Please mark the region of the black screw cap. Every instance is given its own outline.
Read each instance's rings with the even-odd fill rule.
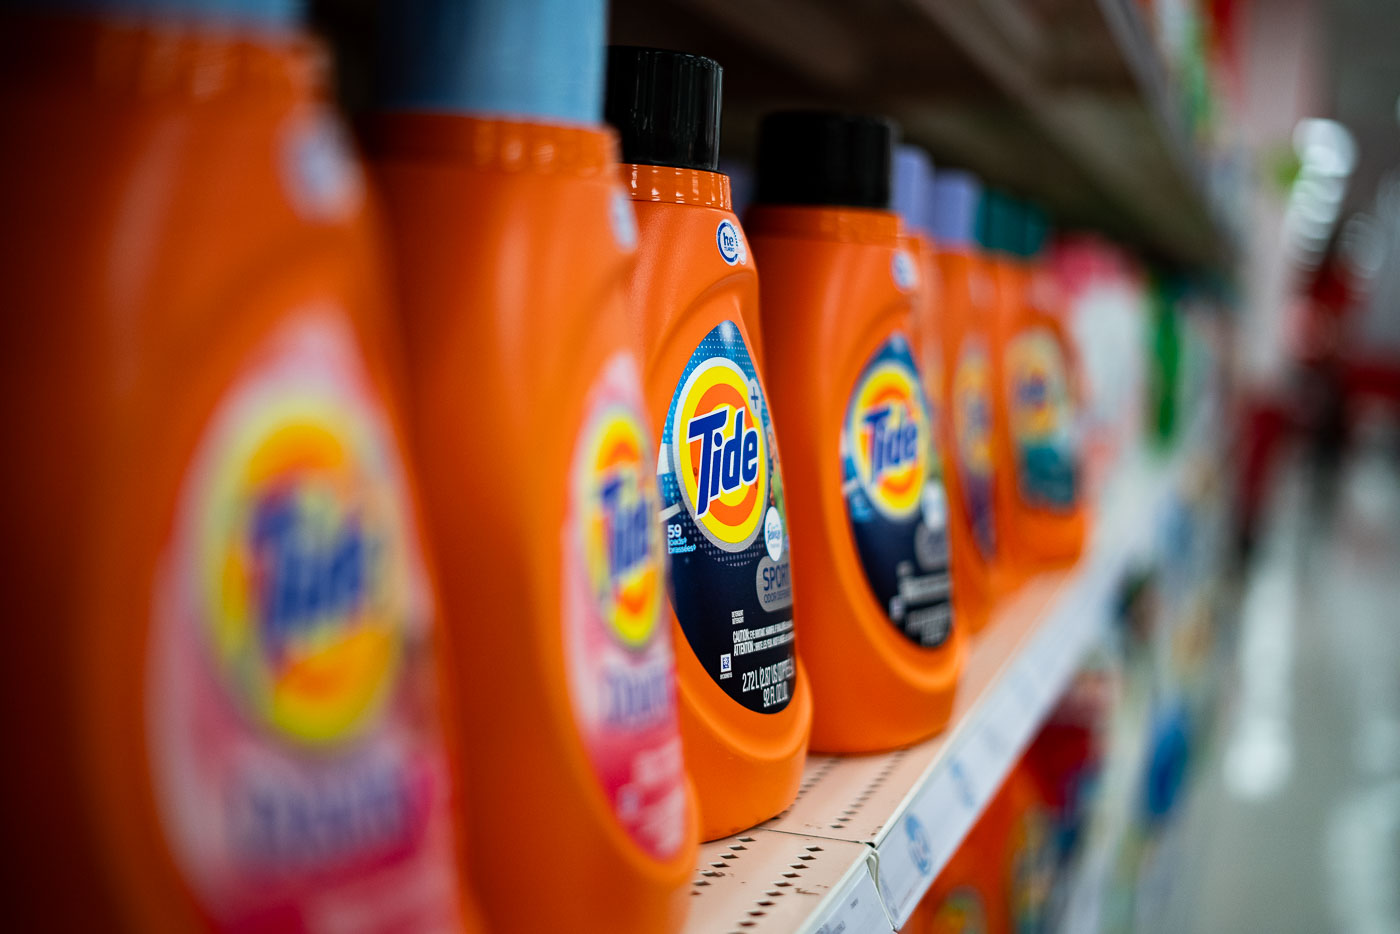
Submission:
[[[760,123],[757,162],[757,204],[825,206],[890,209],[892,154],[898,127],[886,118],[826,111],[791,111],[768,114]]]
[[[644,47],[610,46],[608,52],[604,116],[618,130],[621,141],[622,162],[716,171],[718,166],[722,70],[715,60],[697,55]]]

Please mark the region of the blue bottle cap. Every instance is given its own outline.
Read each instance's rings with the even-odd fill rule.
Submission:
[[[1019,202],[1012,195],[997,189],[983,189],[978,202],[977,217],[975,225],[977,242],[983,251],[989,254],[1017,255],[1022,241]]]
[[[910,232],[930,236],[932,232],[929,214],[930,194],[935,177],[932,163],[926,152],[916,145],[902,144],[896,147],[893,163],[892,194],[892,206]]]
[[[384,109],[442,112],[580,124],[601,123],[607,0],[397,0],[383,5],[380,101]]]
[[[1047,212],[1037,204],[1026,202],[1022,206],[1020,255],[1026,258],[1034,258],[1043,250],[1049,237],[1051,227]]]
[[[935,175],[931,189],[929,212],[931,216],[931,231],[936,244],[950,248],[970,247],[975,242],[979,201],[982,195],[982,184],[976,175],[965,170],[944,169]]]
[[[137,22],[164,22],[209,24],[222,26],[263,28],[293,26],[303,21],[303,0],[0,0],[0,7],[47,12],[69,12]]]

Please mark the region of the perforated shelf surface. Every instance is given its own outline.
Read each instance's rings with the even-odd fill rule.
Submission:
[[[859,902],[846,908],[864,909],[863,916],[889,930],[889,924],[865,862],[871,852],[867,846],[854,842],[762,830],[702,845],[700,865],[691,885],[691,929],[728,934],[758,934],[802,929],[828,899],[846,885]],[[873,928],[846,926],[849,931],[865,931]],[[867,880],[866,891],[860,892],[861,875]]]

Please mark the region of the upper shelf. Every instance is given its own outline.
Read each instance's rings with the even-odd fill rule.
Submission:
[[[887,113],[900,121],[906,137],[927,147],[938,161],[969,167],[990,181],[1043,201],[1063,224],[1101,229],[1164,259],[1189,266],[1223,268],[1230,264],[1230,248],[1206,196],[1204,165],[1186,131],[1165,69],[1133,0],[822,0],[614,0],[610,41],[676,48],[714,56],[725,68],[725,151],[734,155],[751,154],[758,116],[778,107],[825,105]]]

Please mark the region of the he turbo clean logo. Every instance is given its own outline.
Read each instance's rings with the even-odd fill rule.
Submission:
[[[768,451],[760,413],[761,398],[756,380],[752,381],[729,359],[715,356],[694,369],[678,394],[672,441],[678,477],[684,488],[684,502],[700,530],[712,543],[727,551],[742,551],[752,543],[761,530],[768,501]]]
[[[372,471],[384,458],[367,427],[354,413],[326,395],[287,397],[246,412],[228,435],[227,457],[220,458],[200,530],[208,644],[218,668],[256,718],[285,735],[309,744],[334,744],[363,729],[395,681],[403,631],[411,604],[407,533],[394,490]]]
[[[868,370],[855,389],[850,410],[849,436],[855,441],[854,457],[858,478],[874,506],[887,517],[896,519],[910,516],[919,511],[930,464],[930,422],[928,408],[916,373],[898,360],[886,359]]]
[[[582,523],[590,579],[604,619],[624,645],[641,648],[649,642],[659,615],[662,592],[662,554],[659,528],[654,518],[658,510],[643,427],[632,408],[616,404],[601,412],[587,443],[584,479],[587,489],[581,491]]]

